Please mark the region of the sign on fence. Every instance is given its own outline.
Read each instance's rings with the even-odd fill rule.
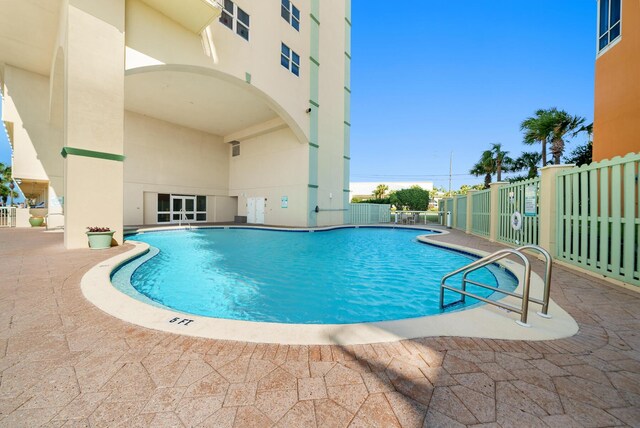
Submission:
[[[537,213],[537,185],[529,185],[525,187],[525,192],[524,215],[526,216],[535,216]]]

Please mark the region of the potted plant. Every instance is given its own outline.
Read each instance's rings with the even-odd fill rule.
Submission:
[[[89,241],[89,245],[91,249],[106,249],[111,247],[112,238],[115,231],[111,231],[109,227],[87,227],[88,231],[86,232]]]
[[[44,217],[40,216],[32,216],[29,218],[29,222],[32,227],[40,227],[43,225],[44,221]]]

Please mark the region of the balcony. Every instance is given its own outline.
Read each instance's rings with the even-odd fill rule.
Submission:
[[[143,3],[170,18],[194,33],[199,34],[221,14],[222,6],[215,1],[211,0],[142,0]]]

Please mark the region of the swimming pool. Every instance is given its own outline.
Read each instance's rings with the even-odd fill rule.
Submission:
[[[266,322],[308,324],[345,324],[411,318],[440,313],[438,305],[440,279],[445,274],[474,260],[470,256],[419,242],[415,237],[432,232],[421,230],[382,228],[344,228],[312,233],[233,228],[227,229],[218,228],[157,232],[132,235],[126,239],[147,242],[153,249],[144,259],[135,260],[121,267],[112,274],[112,282],[118,289],[150,304],[165,306],[185,313],[220,318]],[[512,291],[517,284],[512,274],[496,266],[491,266],[471,274],[473,279]],[[472,291],[483,296],[491,295],[490,291],[474,286]],[[477,304],[476,300],[468,299],[466,306]],[[449,295],[451,301],[459,296]]]

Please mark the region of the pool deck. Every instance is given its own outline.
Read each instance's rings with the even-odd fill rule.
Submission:
[[[434,337],[379,344],[343,346],[262,344],[188,337],[137,327],[106,314],[85,299],[80,289],[80,280],[93,265],[132,248],[128,245],[101,251],[63,249],[62,234],[35,229],[1,229],[0,236],[0,427],[197,426],[387,427],[458,426],[472,425],[497,426],[640,426],[640,294],[560,266],[554,266],[552,298],[579,323],[579,333],[571,338],[546,341],[522,341],[451,337]],[[438,240],[490,252],[503,247],[454,230]],[[542,263],[534,263],[534,269],[541,273]]]

